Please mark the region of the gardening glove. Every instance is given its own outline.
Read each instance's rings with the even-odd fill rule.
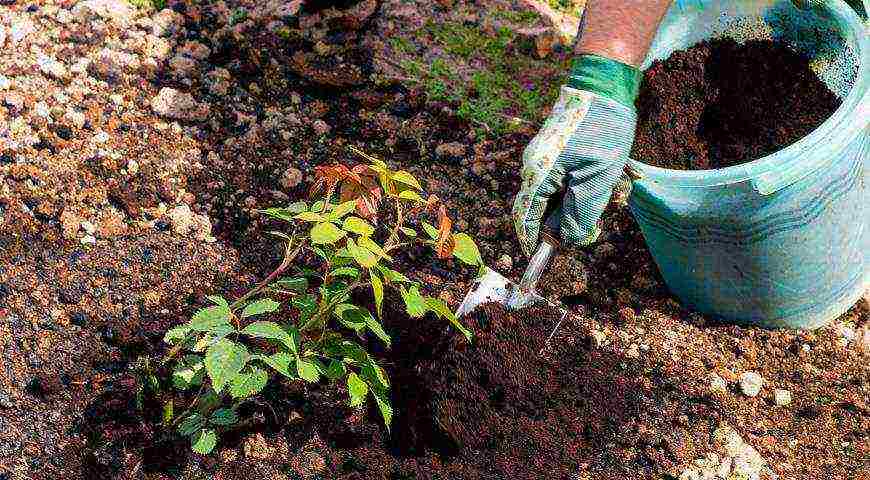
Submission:
[[[559,235],[564,245],[583,247],[595,242],[600,233],[599,221],[615,187],[620,183],[623,190],[631,183],[623,176],[635,135],[637,119],[635,104],[643,74],[636,68],[601,56],[581,55],[574,62],[568,84],[562,87],[561,94],[548,120],[524,151],[521,189],[515,201],[513,213],[518,238],[525,253],[529,256],[537,247],[541,220],[551,196],[562,195]]]

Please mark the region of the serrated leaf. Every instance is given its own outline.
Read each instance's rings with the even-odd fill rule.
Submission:
[[[347,371],[345,366],[342,362],[335,360],[331,360],[325,372],[324,371],[325,376],[331,380],[336,380],[343,377]]]
[[[186,324],[179,326],[175,327],[167,331],[164,337],[163,341],[168,344],[173,345],[183,342],[191,331],[191,327]]]
[[[211,331],[205,334],[195,343],[191,349],[196,352],[201,352],[213,344],[229,335],[235,331],[234,327],[233,327],[228,324],[224,324],[213,327]]]
[[[356,207],[356,200],[352,200],[347,202],[342,203],[334,207],[329,213],[326,217],[331,221],[335,221],[340,219],[346,215],[354,211]]]
[[[186,390],[191,387],[201,385],[205,372],[202,357],[198,355],[185,355],[178,363],[171,376],[174,387],[180,390]]]
[[[217,295],[210,295],[206,297],[209,301],[213,302],[215,305],[224,307],[229,308],[229,303],[224,297]]]
[[[311,240],[314,244],[323,245],[330,245],[336,243],[347,235],[347,232],[340,229],[330,222],[323,222],[315,225],[311,230],[310,234]]]
[[[416,192],[412,190],[405,190],[400,192],[398,196],[401,199],[410,200],[419,203],[425,203],[425,200]]]
[[[364,331],[366,327],[366,322],[360,308],[352,304],[343,303],[336,306],[333,312],[334,314],[339,320],[341,324],[357,333],[360,333]]]
[[[348,277],[355,279],[358,279],[360,275],[359,269],[351,267],[342,267],[332,270],[329,274],[329,276],[334,277],[339,277],[343,276]]]
[[[279,288],[290,291],[298,293],[303,293],[308,290],[309,283],[307,278],[301,277],[295,278],[282,278],[276,281],[273,285]]]
[[[317,308],[317,297],[313,294],[307,294],[294,298],[291,302],[292,305],[300,311],[299,324],[303,324],[309,320]]]
[[[192,450],[198,453],[205,455],[209,454],[215,448],[217,441],[217,435],[215,431],[211,429],[202,429],[195,436],[191,437],[192,443]]]
[[[243,329],[240,333],[253,337],[271,339],[279,341],[288,346],[288,348],[294,349],[295,345],[286,331],[277,324],[273,322],[263,321],[250,324]]]
[[[453,255],[461,261],[469,265],[476,266],[482,264],[482,258],[479,249],[471,237],[464,233],[453,234],[453,237],[455,244]]]
[[[206,354],[204,363],[208,375],[212,382],[212,386],[215,391],[220,393],[225,385],[226,385],[241,372],[248,360],[248,352],[245,346],[226,339],[222,339],[209,347]]]
[[[424,299],[420,293],[419,288],[415,284],[406,290],[407,289],[401,287],[400,292],[406,307],[407,314],[413,318],[420,318],[424,316],[427,310],[427,307]]]
[[[388,261],[392,261],[392,258],[384,251],[382,247],[375,242],[369,237],[360,237],[357,242],[359,246],[366,249],[370,251],[379,257]]]
[[[388,348],[391,347],[391,339],[384,329],[380,322],[371,315],[371,313],[366,310],[364,316],[366,325],[370,331],[382,341]]]
[[[426,298],[426,302],[428,309],[437,315],[447,320],[455,328],[459,331],[466,337],[467,341],[471,342],[473,337],[472,332],[462,325],[456,317],[454,313],[444,301],[439,298]]]
[[[369,236],[374,233],[375,229],[368,222],[361,218],[354,216],[345,217],[343,224],[343,229],[349,232],[365,236]]]
[[[220,426],[229,426],[233,425],[238,422],[238,416],[235,411],[229,408],[222,408],[214,411],[211,416],[209,420],[212,424]]]
[[[401,227],[400,229],[404,235],[405,235],[410,238],[415,238],[417,237],[417,233],[414,229],[407,227]]]
[[[182,420],[178,426],[177,429],[180,434],[184,436],[188,436],[194,434],[205,425],[205,418],[198,413],[194,412]]]
[[[432,225],[424,221],[421,224],[423,229],[428,236],[433,240],[437,240],[439,236],[438,229]]]
[[[283,208],[268,208],[260,212],[274,218],[287,221],[292,221],[294,216],[299,214],[308,210],[307,202],[299,201]]]
[[[350,372],[347,378],[347,385],[350,398],[350,405],[354,407],[362,405],[368,392],[368,386],[355,372]]]
[[[326,204],[323,200],[318,200],[311,204],[310,211],[315,212],[322,212]]]
[[[378,263],[378,257],[369,250],[356,244],[352,239],[348,239],[347,246],[349,252],[356,262],[361,266],[365,268],[372,268]]]
[[[324,222],[328,219],[322,215],[313,211],[303,212],[298,214],[293,217],[294,219],[309,222],[317,223]]]
[[[297,372],[301,378],[311,383],[316,383],[319,379],[320,376],[317,367],[312,363],[299,359],[296,363]]]
[[[263,362],[279,373],[290,379],[296,379],[297,377],[294,372],[291,372],[289,368],[291,362],[295,361],[295,356],[291,356],[290,354],[283,352],[279,352],[269,356],[259,355],[252,356],[252,359],[256,359]]]
[[[400,170],[401,171],[394,172],[391,176],[392,180],[414,188],[419,191],[421,191],[422,187],[418,181],[413,175],[406,171]]]
[[[192,330],[204,332],[210,331],[215,327],[228,324],[231,313],[228,307],[218,305],[198,310],[193,316],[189,325]]]
[[[375,400],[380,412],[382,416],[386,427],[389,432],[393,414],[393,410],[385,393],[372,390],[371,393]]]
[[[255,365],[249,365],[248,368],[232,379],[229,390],[233,398],[240,399],[247,398],[258,393],[264,389],[268,381],[268,372],[265,370]]]
[[[243,318],[274,312],[280,307],[280,303],[268,298],[262,298],[245,306],[242,313]]]
[[[379,365],[370,359],[361,369],[361,374],[368,379],[370,384],[374,390],[386,390],[390,388],[390,382],[385,370]]]

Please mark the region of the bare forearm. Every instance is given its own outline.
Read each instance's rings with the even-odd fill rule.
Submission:
[[[658,27],[672,0],[589,0],[584,13],[584,20],[575,47],[575,52],[579,54],[593,54],[619,61],[626,64],[637,67],[643,62]]]

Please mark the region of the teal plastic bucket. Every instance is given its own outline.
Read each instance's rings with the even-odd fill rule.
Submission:
[[[720,170],[681,171],[658,168],[633,160],[630,165],[639,175],[628,203],[669,289],[689,308],[728,322],[772,328],[816,329],[848,310],[870,285],[870,211],[866,173],[870,149],[870,40],[865,23],[843,0],[828,0],[809,10],[797,9],[791,0],[702,1],[686,0],[671,8],[659,32],[645,65],[709,38],[728,37],[743,40],[775,37],[812,58],[813,70],[844,102],[834,115],[810,135],[772,155]]]

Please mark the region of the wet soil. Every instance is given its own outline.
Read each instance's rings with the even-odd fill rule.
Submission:
[[[833,114],[841,102],[815,74],[810,68],[808,60],[782,44],[771,41],[749,41],[742,45],[730,39],[718,39],[698,44],[686,50],[676,52],[666,60],[656,62],[646,71],[638,101],[639,119],[638,132],[631,158],[656,166],[686,170],[723,168],[755,160],[789,146],[809,134]]]

